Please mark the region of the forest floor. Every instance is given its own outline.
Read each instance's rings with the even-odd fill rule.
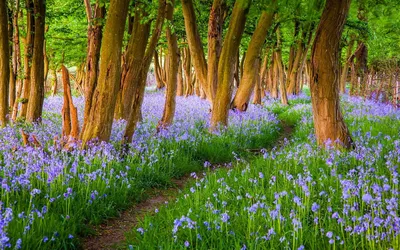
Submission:
[[[174,200],[179,193],[194,179],[188,174],[181,178],[172,180],[173,186],[166,189],[153,188],[145,192],[145,197],[147,197],[140,202],[135,204],[121,213],[119,217],[110,219],[92,229],[95,231],[94,235],[83,239],[82,245],[83,249],[91,250],[104,249],[126,249],[125,241],[126,239],[125,235],[132,230],[143,217],[145,214],[152,213],[159,207],[168,202]],[[294,125],[290,124],[284,120],[280,120],[281,131],[279,136],[270,148],[279,147],[283,146],[286,139],[290,138],[294,129]],[[225,166],[225,164],[218,164],[210,167],[215,170]],[[260,153],[261,149],[247,149],[255,154]]]

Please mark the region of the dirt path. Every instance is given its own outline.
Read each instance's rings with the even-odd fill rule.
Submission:
[[[182,190],[190,181],[190,176],[188,175],[178,180],[173,180],[175,186],[170,188],[161,190],[155,189],[150,190],[146,193],[148,198],[121,213],[119,217],[108,220],[95,228],[95,236],[90,237],[83,239],[82,248],[89,250],[97,250],[102,249],[106,250],[113,249],[123,249],[127,248],[124,244],[125,240],[125,234],[137,225],[138,221],[143,218],[145,214],[154,212],[154,210],[166,202],[174,199],[179,194],[179,190]],[[281,122],[282,130],[280,135],[274,145],[275,146],[283,146],[285,139],[290,137],[294,130],[294,126],[289,125],[282,121]],[[219,167],[214,167],[215,169]]]

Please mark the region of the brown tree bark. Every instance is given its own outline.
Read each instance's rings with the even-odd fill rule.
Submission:
[[[53,69],[52,72],[53,81],[52,90],[52,96],[55,96],[57,94],[58,82],[57,73],[56,69]]]
[[[13,110],[15,105],[16,99],[20,97],[21,90],[22,86],[22,82],[19,79],[19,74],[21,67],[21,55],[20,50],[19,27],[19,9],[20,11],[19,4],[19,0],[15,0],[15,7],[13,15],[13,28],[14,32],[13,37],[13,56],[12,60],[14,80],[15,84],[12,86],[10,86],[10,97],[9,95],[10,102],[10,106],[13,112]]]
[[[106,12],[104,4],[97,0],[95,5],[92,7],[89,0],[84,1],[85,4],[88,22],[88,28],[87,32],[88,36],[87,46],[86,67],[85,88],[85,100],[84,117],[84,121],[82,131],[85,131],[86,124],[92,103],[93,94],[98,82],[100,52],[102,39],[102,35],[103,23],[102,19],[105,18],[105,14]]]
[[[261,88],[260,65],[260,58],[257,58],[253,68],[255,77],[254,78],[255,83],[254,86],[253,104],[261,104],[262,99],[261,92]],[[248,105],[247,102],[246,105]],[[246,108],[247,110],[247,107]]]
[[[243,72],[243,77],[241,78],[241,82],[233,100],[231,104],[231,109],[236,109],[240,111],[246,111],[250,97],[254,88],[255,84],[258,80],[260,72],[254,72],[255,67],[256,68],[260,69],[259,64],[260,64],[259,59],[261,52],[263,46],[269,29],[272,24],[276,4],[276,0],[274,0],[271,7],[270,5],[267,10],[263,11],[261,15],[256,28],[250,41],[247,51],[244,63]],[[260,97],[260,101],[256,103],[261,103],[261,93],[259,93]],[[257,90],[260,87],[256,87]],[[258,64],[258,67],[255,66]]]
[[[144,19],[148,18],[148,14],[145,10],[144,4],[140,2],[137,2],[135,8],[135,17],[132,34],[130,38],[125,56],[125,62],[122,67],[121,91],[121,109],[122,113],[116,117],[121,118],[128,121],[131,111],[131,104],[133,95],[137,86],[137,79],[139,76],[142,69],[141,65],[145,54],[148,39],[150,35],[151,21],[145,21]]]
[[[12,111],[16,98],[20,98],[19,97],[16,92],[21,84],[18,77],[19,75],[19,71],[21,67],[21,56],[20,52],[19,31],[19,25],[18,27],[19,21],[19,12],[20,8],[19,7],[20,3],[19,0],[15,0],[15,3],[13,13],[13,19],[12,17],[13,23],[12,22],[13,30],[13,34],[8,34],[13,36],[12,37],[12,44],[13,48],[12,61],[12,78],[10,82],[9,95],[9,105]]]
[[[63,137],[67,137],[77,139],[79,135],[79,125],[77,108],[74,106],[71,91],[71,86],[70,82],[68,69],[63,65],[61,67],[63,85],[64,93],[64,101],[62,109],[63,127],[62,131]]]
[[[367,65],[367,59],[368,51],[366,45],[362,42],[360,42],[359,47],[356,52],[355,54],[356,62],[355,67],[357,75],[360,79],[359,84],[359,93],[357,93],[361,96],[365,96],[366,84],[367,74],[368,70]]]
[[[279,73],[279,71],[276,59],[275,58],[275,52],[273,52],[272,55],[272,59],[270,69],[270,74],[269,72],[271,86],[270,93],[272,98],[276,99],[279,97],[278,92]]]
[[[232,93],[232,86],[234,74],[235,58],[238,50],[245,25],[247,14],[251,4],[251,0],[239,0],[241,1],[236,1],[232,13],[231,19],[219,62],[218,73],[218,82],[217,93],[213,103],[211,122],[211,130],[215,131],[219,125],[226,126],[228,125],[228,114]]]
[[[158,122],[157,130],[168,127],[172,124],[175,112],[176,102],[177,82],[178,78],[179,56],[180,58],[179,52],[176,33],[172,31],[171,26],[173,23],[174,4],[174,0],[170,0],[167,5],[167,10],[166,19],[170,22],[166,30],[166,34],[168,46],[168,64],[169,66],[167,74],[167,78],[166,97],[165,102],[162,119]]]
[[[367,44],[368,36],[368,32],[362,30],[360,33],[360,40],[359,49],[355,52],[356,62],[356,68],[357,76],[361,79],[359,84],[360,88],[359,95],[365,97],[366,93],[368,73],[368,64],[367,66],[368,50]],[[359,0],[358,3],[358,11],[357,16],[360,22],[361,22],[368,26],[367,10],[366,5],[367,0]]]
[[[9,48],[10,50],[9,43],[8,28],[7,23],[8,25],[8,18],[6,1],[0,1],[0,73],[1,71],[0,78],[0,127],[4,127],[7,123],[8,119],[7,117],[8,113],[8,101],[9,89],[10,71]]]
[[[165,83],[162,74],[162,70],[159,57],[157,50],[155,50],[154,57],[154,72],[156,77],[157,89],[162,89],[165,85]]]
[[[26,118],[28,122],[40,122],[42,114],[43,103],[44,99],[44,57],[43,52],[44,44],[45,24],[45,20],[46,8],[44,0],[34,0],[34,16],[35,20],[34,39],[33,55],[32,59],[31,78],[31,85],[29,97],[28,107],[27,114]]]
[[[154,54],[157,43],[161,34],[163,24],[166,13],[166,7],[167,5],[166,0],[159,0],[159,4],[157,16],[149,43],[146,50],[145,55],[141,64],[140,74],[138,78],[133,96],[131,111],[128,121],[126,129],[124,135],[123,143],[129,143],[132,141],[132,137],[136,128],[137,123],[140,119],[141,115],[141,108],[143,101],[147,75],[151,62],[152,58]]]
[[[296,43],[296,48],[291,48],[291,54],[293,55],[293,59],[291,62],[289,66],[288,73],[288,77],[287,92],[290,94],[297,94],[296,91],[296,84],[298,84],[297,80],[297,76],[301,62],[302,55],[305,48],[303,45],[302,38],[299,38]]]
[[[98,138],[101,141],[108,141],[110,137],[113,120],[113,116],[116,102],[116,98],[120,87],[121,69],[121,50],[123,37],[129,4],[129,0],[111,0],[110,4],[108,17],[106,21],[105,28],[100,55],[101,57],[99,77],[93,93],[89,112],[85,122],[85,127],[83,128],[81,138],[84,147],[88,141]]]
[[[346,56],[344,64],[342,69],[340,81],[340,93],[345,93],[346,83],[347,78],[349,69],[351,54],[352,56],[352,52],[354,45],[355,40],[354,36],[352,36],[348,44]]]
[[[178,72],[177,89],[177,96],[183,96],[184,94],[185,89],[184,89],[183,72],[182,52],[182,48],[179,52],[179,59]]]
[[[351,82],[350,91],[350,95],[357,95],[358,91],[358,79],[356,71],[355,62],[354,64],[353,58],[351,62],[350,63],[351,75],[350,84]]]
[[[284,105],[288,105],[288,101],[286,87],[284,79],[284,73],[281,50],[280,51],[280,46],[279,49],[276,50],[274,54],[275,56],[275,63],[277,78],[276,76],[277,85],[279,81],[279,88],[281,103]]]
[[[247,52],[244,52],[244,54],[242,58],[244,60],[240,60],[240,50],[238,50],[238,51],[235,63],[234,76],[234,85],[237,89],[239,87],[240,83],[241,75],[243,71],[242,72],[241,64],[242,66],[241,62],[244,62],[245,54]]]
[[[49,70],[49,66],[50,62],[49,61],[49,57],[47,53],[47,48],[46,41],[44,38],[43,46],[43,50],[44,68],[44,85],[46,86],[48,75]],[[49,25],[45,26],[45,33],[47,33],[49,26],[47,26]]]
[[[222,39],[224,18],[224,14],[226,6],[224,3],[224,0],[214,0],[210,13],[208,25],[208,59],[207,80],[207,84],[209,88],[209,92],[212,100],[214,100],[216,93],[218,81],[218,65],[222,47]]]
[[[316,34],[311,56],[312,70],[311,75],[311,92],[313,115],[315,127],[315,132],[318,144],[322,146],[329,140],[335,145],[340,147],[349,148],[353,146],[353,142],[348,129],[345,123],[340,109],[339,88],[339,46],[345,21],[349,10],[351,0],[327,0],[321,18]]]
[[[206,93],[208,100],[212,103],[211,93],[210,92],[210,88],[206,85],[208,85],[207,80],[208,76],[207,69],[208,68],[204,53],[203,47],[200,36],[197,26],[195,12],[192,0],[181,0],[186,32],[189,48],[192,56],[193,64],[197,77],[201,83],[202,86]]]
[[[71,132],[71,116],[69,99],[68,95],[71,95],[70,88],[70,83],[68,70],[66,69],[64,65],[62,65],[61,68],[62,75],[63,91],[63,96],[62,117],[62,137],[64,138],[69,136]]]
[[[31,87],[31,68],[33,52],[34,39],[35,21],[33,10],[34,9],[33,0],[26,0],[26,19],[27,17],[26,25],[27,27],[25,40],[24,45],[24,76],[23,85],[22,102],[21,111],[19,115],[20,117],[25,118],[26,117],[29,100],[30,91]],[[18,107],[18,104],[13,106]],[[17,112],[16,110],[13,112]]]
[[[282,55],[281,46],[282,48],[281,41],[281,36],[280,29],[279,26],[276,30],[277,39],[276,48],[274,54],[275,63],[274,67],[276,67],[275,69],[276,75],[275,79],[277,82],[277,86],[279,81],[279,88],[281,103],[284,105],[288,105],[287,92],[284,78],[285,76],[284,70],[284,66],[282,60]]]

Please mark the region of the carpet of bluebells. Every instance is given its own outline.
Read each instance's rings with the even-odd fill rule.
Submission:
[[[323,249],[400,249],[399,171],[400,163],[400,110],[396,110],[391,106],[348,96],[342,96],[343,113],[357,148],[351,151],[342,151],[329,146],[326,150],[317,147],[313,127],[310,99],[305,95],[290,100],[290,107],[283,107],[278,102],[266,101],[265,108],[275,113],[288,124],[295,124],[293,136],[282,144],[266,151],[256,158],[246,159],[238,157],[231,167],[213,172],[204,171],[204,174],[192,174],[192,183],[176,199],[164,205],[145,217],[137,227],[129,234],[127,247],[131,249]]]
[[[41,124],[29,125],[22,123],[12,124],[0,131],[0,249],[70,249],[79,248],[79,239],[93,233],[92,225],[96,225],[108,218],[118,215],[118,212],[145,198],[145,191],[152,187],[162,188],[172,185],[171,179],[203,169],[204,165],[233,162],[249,153],[245,149],[264,148],[272,144],[279,134],[279,123],[277,115],[261,106],[251,106],[248,112],[241,114],[231,112],[229,121],[230,127],[219,134],[209,134],[208,129],[210,116],[208,103],[196,97],[177,97],[177,108],[174,124],[167,130],[156,133],[156,126],[163,113],[164,93],[146,93],[143,108],[143,120],[138,127],[127,155],[121,153],[121,142],[126,122],[121,120],[114,122],[110,143],[104,143],[93,145],[86,150],[74,149],[70,151],[59,150],[53,143],[53,138],[61,133],[62,126],[61,111],[63,98],[59,96],[46,98],[44,106],[44,116]],[[21,128],[37,137],[42,144],[43,148],[23,147],[20,132]],[[79,111],[79,119],[82,123],[84,100],[76,97],[75,103]]]

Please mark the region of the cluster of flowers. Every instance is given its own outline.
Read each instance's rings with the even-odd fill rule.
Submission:
[[[80,224],[89,221],[99,214],[105,214],[117,204],[127,205],[136,194],[141,192],[137,185],[141,175],[152,176],[156,173],[162,175],[159,166],[169,164],[172,169],[175,163],[171,160],[179,147],[161,150],[162,146],[165,142],[178,144],[182,142],[195,145],[200,138],[204,140],[213,136],[207,132],[210,115],[208,102],[195,97],[177,97],[177,106],[174,124],[168,129],[156,134],[155,129],[158,121],[161,117],[164,103],[164,93],[146,93],[142,110],[143,120],[139,125],[128,153],[124,156],[120,153],[119,144],[123,136],[126,121],[114,121],[110,142],[93,145],[86,150],[77,149],[67,152],[56,148],[53,144],[53,137],[61,134],[62,123],[61,114],[63,98],[58,96],[46,98],[44,105],[44,115],[42,123],[34,125],[14,124],[0,130],[0,249],[13,248],[55,248],[68,246],[74,244]],[[278,119],[263,107],[251,106],[245,114],[231,113],[229,121],[231,134],[251,138],[252,134],[260,133],[260,122],[271,127],[271,133],[277,129]],[[34,134],[43,145],[43,148],[23,147],[19,132],[21,126],[28,132]],[[75,104],[78,108],[78,117],[82,124],[84,102],[83,98],[74,98]]]
[[[312,128],[311,104],[298,103],[286,111],[288,116],[299,116],[298,123],[293,139],[285,141],[284,147],[264,152],[263,156],[248,163],[243,161],[234,168],[215,172],[200,178],[195,175],[195,184],[186,190],[175,202],[160,208],[158,213],[148,218],[140,225],[144,233],[136,235],[130,242],[134,246],[148,246],[166,248],[189,248],[262,249],[278,248],[302,249],[315,248],[326,249],[334,247],[349,249],[398,249],[400,245],[399,187],[400,137],[400,112],[391,106],[362,100],[357,97],[343,96],[344,112],[356,144],[356,149],[348,152],[331,148],[324,150],[316,146]],[[305,138],[297,136],[305,133],[309,135]],[[154,240],[162,237],[166,240],[162,242]],[[390,128],[384,126],[389,120]],[[172,230],[159,230],[165,228]]]

